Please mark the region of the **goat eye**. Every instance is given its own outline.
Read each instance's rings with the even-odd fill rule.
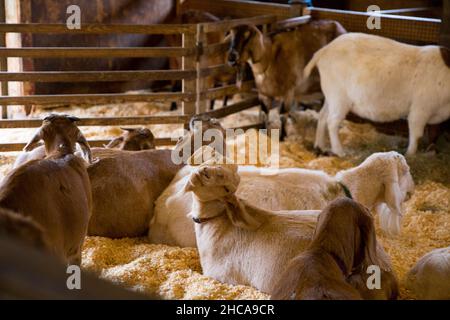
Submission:
[[[224,187],[224,188],[226,192],[226,193],[230,193],[230,189],[229,191],[228,187]]]

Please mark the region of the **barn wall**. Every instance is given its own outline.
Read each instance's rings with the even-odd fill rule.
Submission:
[[[377,5],[383,10],[387,10],[405,8],[424,7],[439,6],[441,2],[440,0],[338,0],[334,1],[326,0],[312,0],[313,5],[317,7],[322,7],[339,9],[361,11],[366,11],[369,5]]]
[[[23,22],[46,23],[65,23],[67,18],[66,9],[69,5],[78,5],[81,10],[81,23],[101,23],[146,24],[164,23],[170,21],[175,16],[175,0],[23,0],[21,4],[21,18]],[[37,59],[24,61],[24,70],[46,71],[127,70],[163,69],[167,67],[167,59],[163,58],[106,59],[78,59]],[[23,39],[24,46],[37,46],[41,47],[52,46],[58,47],[85,46],[119,47],[124,46],[159,46],[164,44],[163,36],[154,35],[152,36],[136,34],[124,35],[59,35],[37,34],[31,36],[26,34]],[[121,92],[128,90],[147,88],[156,83],[148,82],[102,82],[100,83],[37,83],[34,87],[35,94],[62,93],[98,93]],[[33,91],[32,87],[29,91]]]

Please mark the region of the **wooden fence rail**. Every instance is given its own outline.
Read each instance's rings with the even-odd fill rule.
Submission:
[[[190,24],[139,25],[117,24],[112,25],[84,24],[81,29],[68,29],[65,24],[16,23],[3,23],[2,8],[0,7],[0,65],[0,77],[2,92],[0,99],[4,119],[6,115],[6,105],[86,105],[154,101],[182,103],[182,114],[171,116],[95,117],[82,118],[78,125],[83,126],[102,126],[176,124],[186,127],[191,117],[195,114],[202,112],[216,118],[221,118],[259,105],[259,100],[255,96],[218,110],[203,112],[202,106],[207,105],[209,100],[231,95],[242,91],[251,92],[254,88],[254,81],[245,81],[239,89],[234,83],[216,88],[207,88],[205,77],[219,75],[223,73],[235,73],[234,69],[224,64],[212,66],[204,64],[202,57],[212,55],[223,54],[228,50],[229,42],[206,44],[206,34],[213,32],[225,32],[234,27],[244,24],[263,26],[263,30],[277,30],[296,27],[313,19],[330,19],[340,21],[347,30],[372,33],[405,41],[415,41],[433,43],[439,42],[440,20],[380,14],[382,29],[368,30],[365,24],[370,14],[362,12],[354,12],[315,8],[309,10],[310,15],[302,15],[306,12],[304,6],[296,4],[290,5],[234,0],[186,0],[182,6],[183,10],[191,9],[204,10],[220,16],[226,13],[236,18],[217,22]],[[5,47],[5,33],[50,34],[155,34],[166,35],[177,34],[182,36],[182,47],[29,47],[15,48]],[[182,59],[181,70],[135,70],[113,71],[52,71],[8,72],[5,61],[9,57],[40,59],[57,58],[130,58],[177,57]],[[120,93],[100,94],[72,94],[8,96],[8,81],[29,82],[89,82],[136,81],[156,80],[182,80],[182,92],[159,92],[131,94]],[[5,119],[0,121],[0,128],[35,128],[41,126],[41,119],[25,119],[17,120]],[[20,150],[25,144],[22,143],[0,144],[0,152]],[[171,145],[175,142],[165,137],[156,139],[156,145]],[[94,140],[90,142],[93,146],[101,146],[108,142],[104,140]],[[245,126],[245,128],[260,128],[262,123]]]

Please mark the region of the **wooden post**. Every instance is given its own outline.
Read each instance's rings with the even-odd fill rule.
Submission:
[[[443,0],[443,11],[441,29],[440,44],[447,47],[448,48],[450,48],[450,0]]]
[[[207,77],[201,77],[201,68],[209,66],[207,62],[208,61],[207,56],[203,59],[204,55],[202,49],[206,43],[206,34],[203,29],[203,24],[197,24],[196,41],[196,46],[200,51],[197,57],[196,69],[197,73],[196,80],[197,78],[197,93],[196,91],[197,108],[196,113],[201,113],[209,111],[210,101],[209,99],[205,99],[201,100],[201,93],[209,89],[208,84]]]
[[[0,22],[4,23],[6,21],[5,0],[0,0]],[[2,81],[1,84],[1,92],[2,96],[7,96],[8,94],[8,82],[6,81]],[[1,57],[0,60],[0,70],[2,71],[6,71],[8,70],[7,63],[7,57]],[[0,33],[0,47],[6,47],[6,33]],[[7,106],[8,105],[4,105],[0,108],[2,108],[2,118],[5,119],[8,117]]]
[[[187,33],[182,33],[182,44],[183,48],[196,48],[196,34],[191,32]],[[182,79],[182,92],[185,93],[197,94],[197,79],[188,80]],[[183,114],[190,117],[195,114],[196,110],[197,101],[188,101],[190,102],[182,101],[182,110]],[[197,60],[195,55],[188,56],[182,56],[182,69],[184,70],[197,68],[196,63],[196,59]],[[189,125],[186,123],[185,127]]]

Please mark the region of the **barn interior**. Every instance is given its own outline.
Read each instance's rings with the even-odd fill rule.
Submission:
[[[12,169],[17,156],[36,131],[45,116],[53,112],[73,115],[80,118],[80,128],[92,147],[100,147],[122,133],[121,126],[148,127],[156,137],[157,148],[173,148],[192,115],[204,113],[219,119],[224,128],[243,128],[249,132],[269,126],[278,129],[281,125],[278,111],[274,107],[266,120],[263,115],[252,79],[246,80],[239,89],[234,80],[215,86],[203,81],[206,74],[234,73],[228,65],[209,65],[196,61],[191,49],[201,42],[204,52],[226,52],[227,47],[220,43],[208,43],[205,34],[210,30],[226,31],[240,24],[253,23],[266,32],[297,27],[309,19],[336,19],[350,32],[366,32],[417,45],[440,45],[450,47],[450,0],[416,0],[363,0],[312,0],[312,9],[301,1],[186,0],[183,1],[146,0],[6,0],[0,2],[0,44],[1,118],[0,123],[0,178],[5,177]],[[156,293],[164,299],[270,299],[268,295],[248,286],[227,284],[203,275],[197,248],[184,248],[152,243],[146,237],[114,239],[89,235],[85,240],[82,253],[82,269],[102,279],[149,296]],[[377,238],[390,256],[400,284],[400,299],[417,299],[405,285],[407,273],[421,257],[432,250],[450,246],[450,121],[428,127],[417,153],[406,158],[416,185],[414,194],[405,204],[401,233],[397,235],[386,234],[376,221]],[[317,154],[314,149],[314,140],[321,101],[292,110],[286,125],[287,136],[280,144],[280,167],[285,168],[302,168],[320,170],[332,175],[341,170],[357,166],[373,153],[394,150],[404,154],[408,143],[408,129],[405,121],[385,124],[369,122],[355,116],[349,116],[338,131],[347,152],[344,157]],[[202,10],[218,17],[218,22],[185,23],[178,17],[188,10]],[[81,7],[81,30],[67,30],[64,25],[70,15],[66,10],[71,4]],[[374,4],[381,8],[381,30],[367,30],[367,8]],[[250,149],[245,134],[235,141],[239,152],[245,153]]]

